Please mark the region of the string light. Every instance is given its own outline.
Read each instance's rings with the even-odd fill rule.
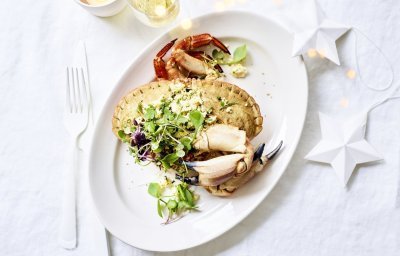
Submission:
[[[350,79],[354,79],[356,77],[356,73],[355,70],[351,69],[350,69],[346,72],[346,76]]]
[[[323,59],[325,58],[326,54],[326,50],[324,49],[318,49],[317,51],[319,55],[320,58]]]
[[[347,98],[343,98],[339,101],[341,102],[339,103],[342,108],[347,108],[349,104],[349,100]]]
[[[308,57],[313,58],[317,56],[317,52],[314,48],[310,48],[307,52]]]

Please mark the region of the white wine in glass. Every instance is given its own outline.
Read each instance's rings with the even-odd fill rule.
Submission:
[[[180,8],[179,4],[179,0],[127,0],[129,4],[132,8],[135,15],[140,21],[149,26],[154,27],[160,27],[168,24],[176,18],[179,13]]]

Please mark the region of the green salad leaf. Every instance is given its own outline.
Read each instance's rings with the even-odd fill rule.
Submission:
[[[201,112],[197,110],[195,110],[190,112],[189,117],[191,122],[197,131],[202,127],[204,120],[204,118]]]
[[[162,202],[159,198],[157,201],[157,212],[160,217],[163,218],[163,214],[162,210],[163,212],[163,207],[161,203]]]
[[[220,50],[216,49],[213,50],[212,55],[213,59],[219,64],[225,65],[229,65],[236,64],[244,60],[247,56],[247,48],[246,44],[245,44],[236,48],[233,53],[232,58],[229,58],[229,55]]]
[[[192,140],[188,137],[184,137],[180,139],[180,141],[186,150],[191,150],[192,146],[191,148],[191,144]]]
[[[150,106],[145,110],[144,117],[146,120],[150,120],[154,119],[156,112],[155,108],[151,106]]]
[[[164,168],[169,169],[179,158],[179,157],[176,153],[172,153],[167,155],[162,159],[161,158],[161,162],[164,167]]]
[[[148,193],[153,196],[153,197],[158,198],[161,196],[161,188],[159,184],[157,183],[150,183],[148,187]]]
[[[233,58],[230,64],[234,64],[239,62],[245,59],[247,54],[247,47],[245,44],[241,46],[237,48],[236,48],[233,54]]]
[[[162,219],[164,215],[163,212],[168,212],[168,218],[165,223],[165,225],[169,223],[180,216],[186,211],[197,210],[196,202],[198,198],[195,197],[193,192],[186,183],[181,183],[177,185],[173,184],[169,185],[175,187],[176,191],[175,195],[164,195],[161,186],[157,183],[150,183],[148,189],[148,193],[157,199],[157,213]]]
[[[173,210],[175,210],[176,209],[178,205],[177,201],[176,201],[172,199],[168,201],[167,204],[168,209]]]

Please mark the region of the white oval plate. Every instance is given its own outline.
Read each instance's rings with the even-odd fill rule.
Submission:
[[[91,151],[89,166],[89,181],[96,210],[102,222],[111,233],[125,242],[138,248],[155,251],[173,251],[186,249],[202,244],[215,238],[235,226],[257,207],[270,192],[284,172],[297,146],[302,130],[307,108],[308,84],[304,63],[298,58],[291,58],[292,37],[288,32],[270,20],[250,13],[232,11],[203,16],[194,20],[192,29],[188,31],[177,28],[162,36],[149,45],[127,70],[114,89],[102,111],[95,130]],[[219,198],[210,195],[201,188],[195,188],[200,195],[199,212],[189,214],[183,218],[169,225],[160,225],[163,221],[156,213],[156,200],[147,194],[147,183],[156,180],[156,168],[135,165],[125,146],[117,141],[112,132],[111,121],[114,109],[121,97],[133,88],[151,81],[154,77],[152,61],[159,49],[172,39],[205,32],[210,33],[229,45],[231,50],[244,42],[248,47],[247,65],[250,74],[244,79],[236,79],[228,75],[227,80],[242,87],[256,99],[265,118],[263,131],[253,141],[254,146],[261,142],[267,142],[268,150],[277,145],[280,139],[284,140],[284,148],[269,166],[246,185],[238,190],[230,198]],[[228,74],[229,68],[223,67]]]

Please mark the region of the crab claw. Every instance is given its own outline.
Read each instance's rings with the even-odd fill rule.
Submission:
[[[247,172],[234,176],[226,182],[221,184],[217,186],[212,186],[205,188],[214,195],[224,197],[229,196],[238,188],[246,183],[254,177],[257,173],[262,171],[267,163],[274,157],[281,148],[283,144],[282,140],[275,149],[269,153],[263,156],[261,156],[264,150],[265,144],[261,144],[257,149],[254,157],[255,159],[251,167]]]
[[[275,155],[279,152],[283,145],[283,141],[280,141],[280,142],[276,148],[266,155],[266,158],[269,160],[273,159]]]
[[[194,144],[195,149],[205,152],[211,151],[234,152],[235,154],[224,155],[204,161],[189,162],[185,162],[186,166],[194,170],[198,173],[198,183],[203,186],[215,186],[225,182],[234,176],[246,172],[251,167],[254,153],[253,147],[246,137],[246,132],[233,126],[221,124],[216,124],[201,132]]]
[[[199,174],[198,179],[199,185],[206,186],[215,186],[224,182],[230,179],[236,173],[238,164],[245,156],[244,154],[232,154],[230,155],[226,155],[214,158],[204,161],[189,162],[185,162],[186,166],[198,172]]]
[[[188,184],[193,185],[197,185],[195,186],[199,185],[199,178],[198,176],[194,176],[188,177],[177,174],[175,176],[176,180],[177,179]]]
[[[259,145],[256,150],[253,157],[253,163],[261,158],[265,147],[265,143],[263,143]]]
[[[210,151],[214,150],[218,151],[233,152],[245,153],[246,149],[246,132],[236,127],[228,125],[222,124],[217,124],[210,127],[206,130],[200,133],[200,135],[194,143],[194,148],[203,151]]]

